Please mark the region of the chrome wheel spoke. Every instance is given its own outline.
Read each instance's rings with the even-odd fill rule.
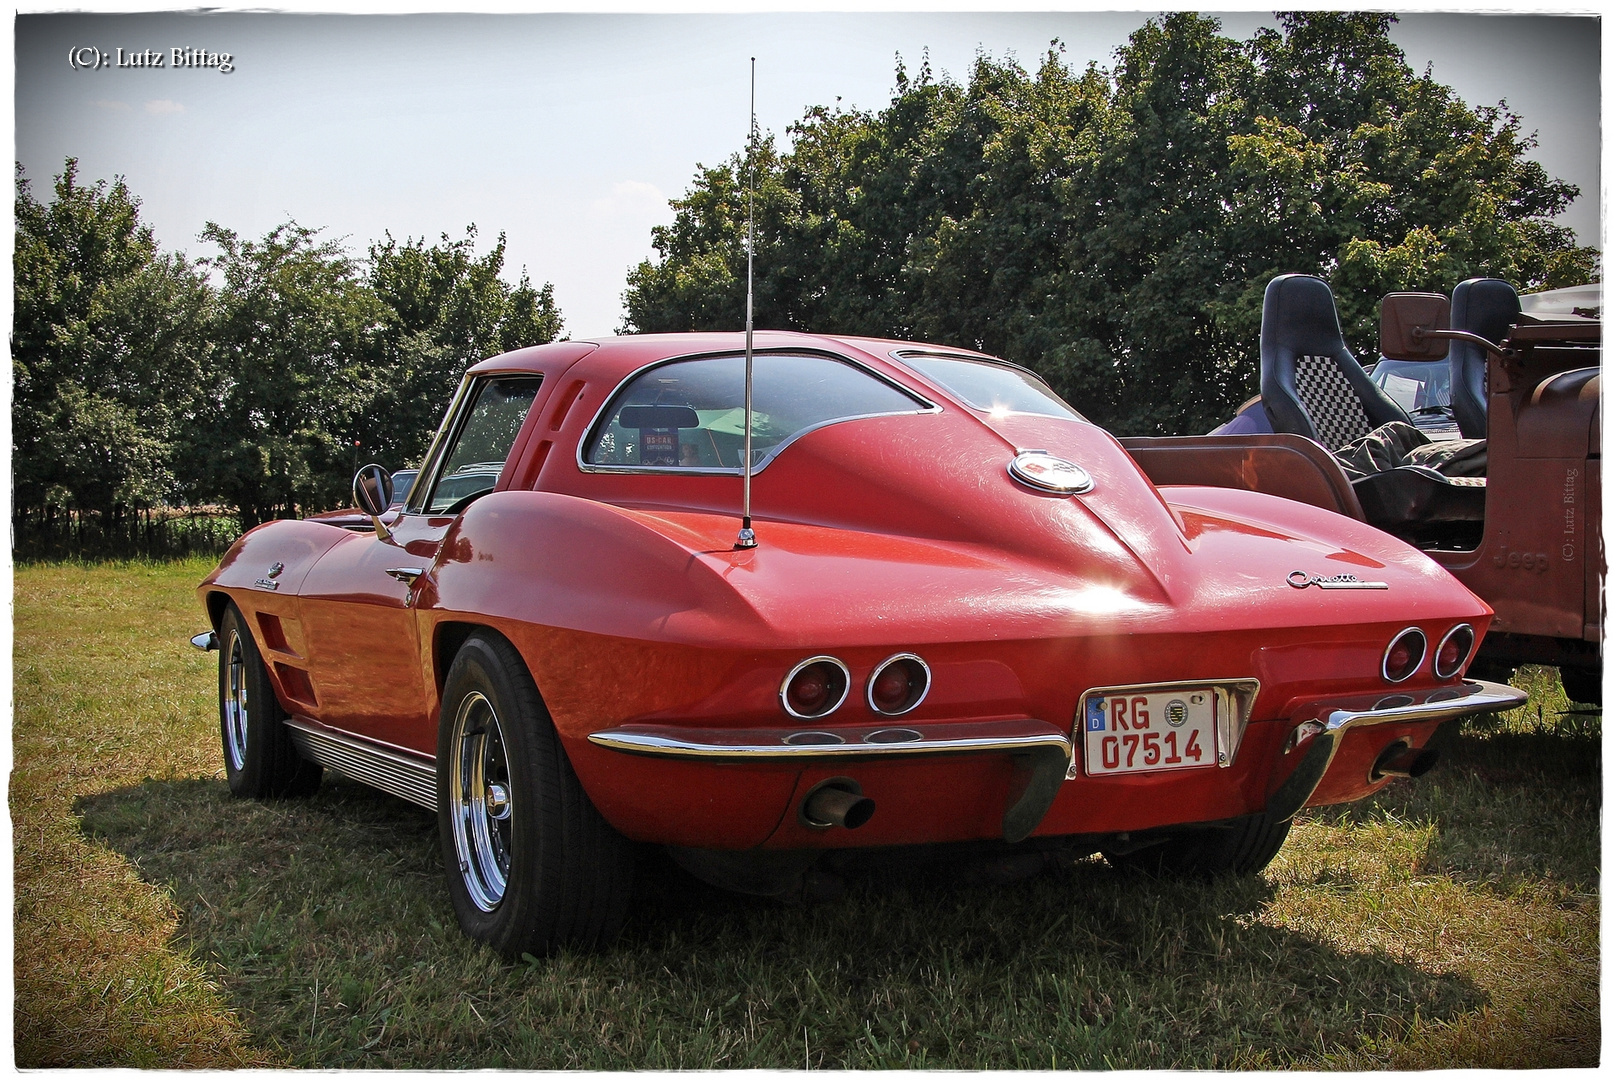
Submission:
[[[493,911],[504,898],[510,871],[511,829],[513,809],[506,752],[499,722],[487,697],[473,691],[462,701],[454,724],[453,741],[456,750],[451,761],[449,782],[450,814],[459,868],[471,900],[483,911]]]
[[[223,704],[226,750],[232,767],[238,772],[245,768],[248,733],[249,703],[246,682],[246,663],[243,644],[238,633],[232,629],[226,651],[226,691]]]

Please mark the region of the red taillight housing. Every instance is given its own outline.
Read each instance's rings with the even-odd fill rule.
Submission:
[[[1382,663],[1381,672],[1385,680],[1391,683],[1400,683],[1411,677],[1421,665],[1427,650],[1427,640],[1422,631],[1415,627],[1410,627],[1397,634],[1386,650]]]
[[[1463,623],[1452,628],[1442,639],[1436,651],[1434,670],[1437,677],[1444,679],[1452,677],[1460,673],[1472,653],[1475,643],[1475,632],[1469,624]]]
[[[848,694],[850,682],[848,669],[839,659],[827,656],[815,656],[802,661],[787,676],[780,688],[781,705],[789,715],[797,719],[815,719],[830,714],[843,703]]]
[[[923,700],[929,689],[930,675],[928,667],[920,657],[910,653],[889,657],[873,670],[867,684],[869,707],[875,712],[888,716],[903,715],[915,709]]]

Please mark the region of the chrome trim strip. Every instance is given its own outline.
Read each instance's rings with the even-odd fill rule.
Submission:
[[[1360,707],[1353,701],[1329,705],[1322,702],[1313,707],[1317,718],[1325,717],[1326,730],[1337,732],[1353,727],[1363,727],[1395,722],[1416,722],[1453,719],[1464,716],[1510,710],[1526,703],[1529,695],[1513,686],[1468,679],[1459,686],[1443,687],[1424,693],[1422,701],[1415,700],[1409,704],[1395,704],[1384,708]],[[1407,695],[1391,695],[1399,698]]]
[[[741,358],[729,349],[691,353],[653,361],[623,376],[606,396],[603,403],[586,425],[576,447],[575,458],[579,470],[586,473],[667,474],[722,476],[741,476],[743,468],[701,468],[677,466],[649,466],[594,464],[584,461],[584,454],[593,434],[623,388],[646,372],[667,364],[702,359]],[[926,397],[914,388],[860,361],[830,350],[782,346],[754,351],[755,356],[813,356],[846,363],[915,400],[922,407],[909,411],[874,413],[839,417],[800,429],[772,448],[760,462],[753,464],[752,475],[756,475],[796,440],[812,432],[837,423],[888,416],[936,414],[943,411],[942,406]]]
[[[437,809],[437,783],[435,763],[408,756],[347,735],[314,726],[300,719],[288,718],[285,722],[295,746],[304,756],[337,773],[431,810]]]
[[[1381,660],[1381,675],[1385,681],[1393,685],[1407,681],[1419,670],[1428,654],[1428,636],[1418,627],[1410,626],[1399,632],[1387,646]],[[1392,679],[1388,672],[1388,660],[1397,643],[1410,634],[1416,634],[1421,643],[1422,652],[1406,674],[1399,679]]]
[[[612,750],[662,757],[734,761],[789,761],[834,758],[882,759],[892,757],[972,753],[997,753],[1055,749],[1068,759],[1072,744],[1062,731],[1044,722],[1028,719],[921,725],[919,740],[889,743],[865,743],[864,738],[885,728],[838,729],[827,732],[845,740],[840,743],[792,744],[786,741],[798,731],[773,729],[723,730],[682,730],[677,728],[640,726],[609,729],[589,734],[589,742]]]
[[[1345,738],[1351,729],[1400,722],[1437,722],[1519,707],[1527,701],[1527,693],[1511,686],[1469,679],[1462,684],[1420,692],[1422,699],[1405,693],[1381,696],[1375,701],[1368,695],[1333,703],[1317,702],[1298,710],[1294,715],[1302,720],[1288,738],[1296,745],[1285,744],[1285,753],[1308,741],[1313,743],[1290,779],[1307,769],[1307,779],[1284,796],[1293,805],[1280,808],[1290,813],[1299,811],[1326,777]],[[1313,733],[1309,737],[1299,734],[1309,728]],[[1292,786],[1287,779],[1280,791]]]
[[[1474,650],[1478,639],[1469,623],[1460,623],[1453,627],[1442,637],[1433,654],[1432,667],[1438,678],[1449,678],[1461,671]],[[1441,671],[1440,656],[1446,643],[1453,637],[1462,631],[1467,631],[1470,637],[1469,646],[1450,670]]]
[[[781,683],[778,693],[781,706],[787,715],[800,720],[817,720],[832,714],[842,706],[849,695],[851,682],[850,671],[846,664],[837,658],[829,655],[816,655],[801,661],[792,668]],[[827,662],[838,668],[842,675],[844,684],[842,693],[835,703],[817,714],[807,714],[799,713],[790,706],[788,699],[788,688],[795,676],[805,668],[819,662]]]
[[[925,661],[915,653],[905,652],[892,655],[881,662],[870,672],[866,682],[866,701],[871,711],[879,715],[895,717],[905,715],[917,709],[928,694],[932,680],[932,673]],[[891,664],[904,660],[911,660],[918,664],[924,675],[924,685],[914,702],[899,711],[889,712],[878,708],[873,699],[873,686],[880,673]]]

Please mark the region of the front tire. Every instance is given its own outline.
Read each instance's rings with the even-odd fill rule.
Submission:
[[[256,644],[238,607],[232,602],[227,605],[219,624],[219,707],[221,740],[227,780],[233,796],[260,799],[309,794],[318,787],[323,769],[300,756],[285,725],[287,715],[276,696]]]
[[[565,947],[586,949],[600,947],[615,938],[625,917],[633,870],[632,846],[601,817],[574,774],[537,689],[519,654],[506,640],[489,632],[468,637],[445,678],[437,760],[440,843],[456,915],[464,932],[512,961],[527,953],[543,956]]]
[[[1213,877],[1227,875],[1253,875],[1265,868],[1278,853],[1290,830],[1291,819],[1273,822],[1264,814],[1257,814],[1220,825],[1197,828],[1177,834],[1160,843],[1125,853],[1105,851],[1105,858],[1117,867],[1137,870],[1157,876]]]

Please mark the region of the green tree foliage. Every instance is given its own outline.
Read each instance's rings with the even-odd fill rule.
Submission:
[[[335,240],[319,240],[317,231],[290,222],[274,229],[261,240],[242,240],[232,231],[209,222],[201,238],[218,246],[222,254],[202,261],[219,276],[216,318],[211,333],[216,349],[208,392],[209,404],[190,430],[189,479],[195,490],[213,493],[240,511],[243,529],[273,517],[291,516],[300,508],[322,508],[342,503],[353,472],[354,442],[375,399],[380,372],[374,363],[373,330],[385,317],[383,306],[365,284],[359,269]]]
[[[19,166],[16,192],[15,309],[12,334],[14,511],[34,517],[71,508],[107,519],[159,503],[172,493],[174,444],[194,405],[200,369],[210,354],[206,331],[211,296],[201,275],[181,255],[160,253],[150,229],[139,222],[139,204],[121,179],[86,186],[78,181],[77,160],[68,159],[48,205],[38,202]]]
[[[551,285],[503,282],[504,235],[485,256],[474,252],[475,226],[461,240],[373,244],[363,264],[316,231],[290,222],[253,241],[211,222],[201,236],[221,253],[195,263],[160,251],[124,181],[83,185],[70,158],[48,204],[37,201],[19,165],[17,176],[16,314],[13,332],[15,510],[25,526],[71,510],[117,521],[130,510],[179,503],[221,503],[237,510],[244,528],[273,517],[346,506],[353,472],[361,457],[397,468],[418,460],[465,368],[489,355],[557,339],[563,328]]]
[[[491,251],[479,258],[474,251],[475,225],[458,241],[443,235],[439,244],[428,247],[423,239],[399,243],[390,236],[369,248],[368,284],[385,308],[376,343],[385,380],[379,388],[362,441],[365,456],[394,468],[417,464],[459,380],[469,366],[486,357],[513,349],[555,341],[564,327],[549,283],[535,289],[524,270],[516,286],[502,281],[506,242],[502,232]]]
[[[1524,157],[1534,144],[1505,105],[1472,108],[1427,75],[1415,75],[1388,37],[1391,15],[1318,13],[1280,16],[1279,26],[1241,42],[1222,36],[1216,20],[1184,13],[1148,23],[1118,52],[1113,69],[1073,72],[1054,49],[1032,75],[1012,62],[979,57],[966,86],[897,71],[896,95],[880,113],[813,108],[790,131],[792,149],[781,155],[771,142],[697,173],[671,224],[652,233],[657,257],[634,268],[625,295],[625,330],[735,328],[743,317],[745,168],[755,169],[757,238],[757,325],[929,339],[985,349],[1035,368],[1092,418],[1123,433],[1169,433],[1207,429],[1254,389],[1261,300],[1266,281],[1279,272],[1311,272],[1331,279],[1348,339],[1371,356],[1378,297],[1393,289],[1441,289],[1477,273],[1507,278],[1522,290],[1578,283],[1597,273],[1596,253],[1550,220],[1579,193]]]

